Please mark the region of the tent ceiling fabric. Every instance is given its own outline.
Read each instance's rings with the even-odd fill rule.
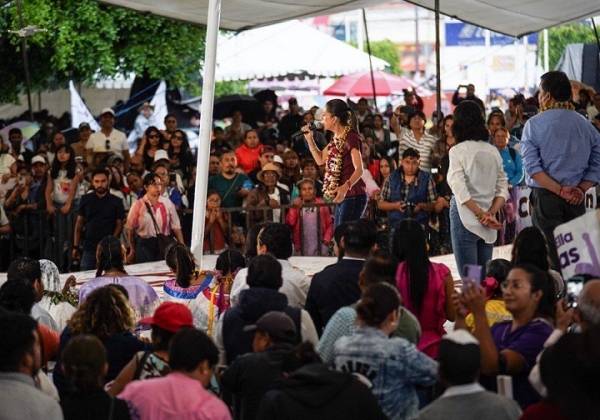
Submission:
[[[388,2],[384,0],[294,0],[275,1],[261,0],[227,0],[222,2],[220,29],[236,31],[270,25],[295,19],[319,16],[350,11]],[[209,0],[99,0],[99,2],[197,24],[206,25]]]
[[[369,55],[355,48],[299,21],[291,21],[242,32],[234,36],[223,34],[219,36],[215,81],[244,80],[270,78],[305,74],[312,78],[317,77],[335,77],[369,69]],[[386,61],[372,56],[374,70],[381,70],[390,65]]]
[[[568,2],[561,0],[502,0],[440,0],[440,13],[507,35],[518,37],[547,28],[574,21],[600,15],[600,0],[575,0]],[[274,1],[256,0],[228,0],[221,3],[221,29],[238,31],[296,19],[344,12],[386,3],[386,0],[300,0]],[[207,18],[208,0],[99,0],[99,2],[206,26]],[[434,9],[434,0],[409,0],[407,2],[432,10]]]
[[[531,0],[527,1],[519,0],[440,0],[440,13],[509,36],[518,37],[563,24],[576,21],[595,16],[600,15],[600,0],[575,0],[567,2],[563,0]],[[405,0],[409,3],[429,9],[434,10],[436,0]]]

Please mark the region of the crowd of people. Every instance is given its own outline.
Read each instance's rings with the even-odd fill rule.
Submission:
[[[33,154],[30,168],[22,155],[10,164],[7,183],[18,173],[18,182],[4,203],[16,219],[26,211],[24,250],[32,251],[9,262],[6,282],[0,289],[0,418],[247,419],[379,419],[597,419],[600,415],[600,280],[589,274],[563,280],[552,234],[553,228],[584,213],[583,193],[600,181],[600,133],[574,107],[569,79],[561,71],[543,74],[537,99],[540,115],[524,115],[536,105],[514,103],[516,117],[493,110],[486,120],[483,101],[474,100],[474,87],[468,85],[466,99],[457,94],[454,115],[438,119],[437,132],[427,131],[418,96],[407,92],[407,104],[394,111],[388,130],[381,114],[370,117],[362,99],[356,112],[343,100],[328,101],[319,118],[326,133],[319,133],[291,100],[290,114],[279,120],[268,102],[255,130],[237,114],[230,130],[215,130],[208,180],[205,251],[219,253],[214,269],[202,271],[186,243],[180,211],[190,204],[195,178],[184,162],[192,162],[183,133],[172,124],[168,148],[162,143],[165,133],[148,126],[134,155],[130,157],[126,137],[113,129],[114,113],[108,108],[101,115],[102,131],[92,134],[82,125],[83,157],[59,139],[52,152]],[[508,219],[506,205],[513,187],[523,182],[532,188],[533,226],[515,233],[511,261],[492,259],[492,249]],[[159,293],[143,279],[127,274],[127,263],[164,260],[172,275]],[[338,260],[310,277],[289,262],[294,254],[321,255],[331,251]],[[76,274],[60,284],[59,271],[76,259],[82,269],[96,269],[95,278],[77,287]],[[38,242],[54,227],[54,247],[64,251],[57,260],[42,259],[42,247],[27,248],[35,232]],[[429,260],[440,250],[453,251],[458,268],[470,269],[458,282],[446,265]],[[76,214],[72,237],[65,228]]]

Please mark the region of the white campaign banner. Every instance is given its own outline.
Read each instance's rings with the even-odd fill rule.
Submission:
[[[585,215],[557,227],[554,232],[555,243],[560,262],[562,274],[565,279],[578,274],[588,274],[600,276],[600,210],[588,211]]]

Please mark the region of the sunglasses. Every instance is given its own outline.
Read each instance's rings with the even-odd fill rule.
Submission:
[[[183,141],[183,137],[181,136],[173,136],[172,135],[171,140],[174,140]]]
[[[157,134],[151,134],[147,137],[152,138],[159,138],[161,137]]]
[[[110,150],[110,139],[106,139],[106,143],[105,144],[106,150]]]

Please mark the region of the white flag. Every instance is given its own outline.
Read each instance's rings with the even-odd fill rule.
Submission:
[[[98,123],[90,112],[77,91],[74,86],[73,82],[71,80],[69,83],[69,87],[71,95],[71,105],[72,123],[72,127],[78,128],[81,123],[85,122],[89,124],[92,130],[99,131],[101,128]]]
[[[154,119],[156,123],[159,130],[164,130],[165,128],[164,120],[168,112],[167,108],[166,95],[167,86],[165,82],[161,81],[150,104],[154,106]]]

